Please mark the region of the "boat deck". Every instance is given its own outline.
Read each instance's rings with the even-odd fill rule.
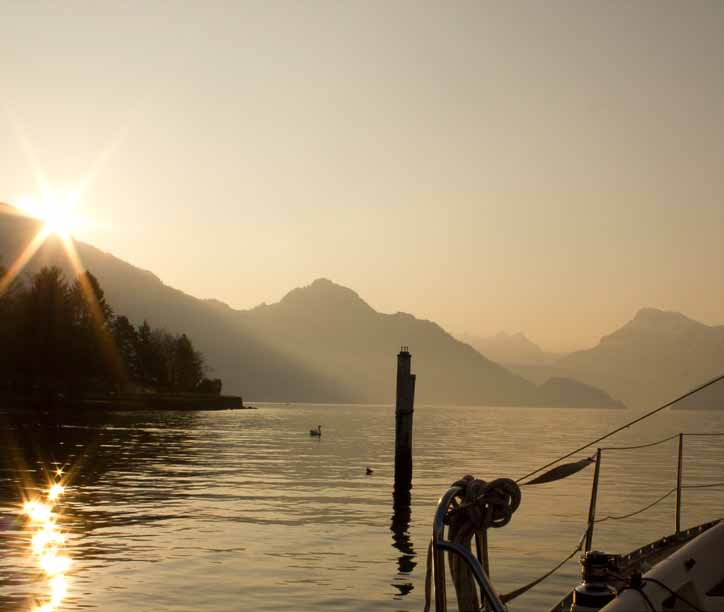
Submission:
[[[715,520],[682,531],[677,534],[666,536],[652,543],[646,545],[620,557],[618,563],[617,574],[623,578],[629,578],[633,573],[638,572],[644,573],[669,556],[685,544],[692,540],[697,536],[718,524],[721,520]],[[572,589],[560,602],[550,609],[550,612],[561,612],[570,610],[573,596]],[[624,586],[623,580],[612,580],[611,585],[618,590]]]

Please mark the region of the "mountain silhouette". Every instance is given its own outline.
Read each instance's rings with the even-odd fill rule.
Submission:
[[[221,316],[218,302],[200,300],[162,283],[156,275],[138,268],[87,244],[76,242],[77,251],[84,266],[97,276],[112,307],[137,324],[146,319],[154,326],[163,327],[172,332],[188,334],[213,368],[212,375],[224,380],[224,391],[256,398],[303,401],[341,401],[350,398],[340,385],[320,372],[313,372],[303,363],[296,362],[287,355],[276,352]],[[37,221],[9,215],[0,215],[0,260],[7,268],[41,228]],[[32,273],[44,265],[58,265],[70,279],[75,273],[59,239],[50,237],[25,268],[24,274]]]
[[[438,325],[405,313],[385,314],[374,311],[356,292],[325,279],[318,279],[309,286],[293,289],[280,302],[239,311],[217,300],[200,300],[164,284],[158,277],[87,244],[77,242],[76,247],[83,265],[99,279],[109,303],[136,324],[146,319],[153,325],[188,334],[206,357],[215,377],[223,378],[225,392],[242,394],[246,399],[276,401],[359,402],[388,402],[394,399],[396,354],[401,345],[409,345],[413,353],[413,367],[418,377],[416,395],[419,402],[465,404],[526,405],[575,405],[582,387],[568,387],[553,395],[485,357],[469,345],[457,340]],[[39,222],[15,216],[0,215],[0,259],[6,266],[12,263],[39,230]],[[74,271],[58,238],[50,238],[27,265],[26,272],[34,272],[43,265],[59,265],[70,278]],[[606,394],[600,394],[601,406],[616,405]]]
[[[292,290],[278,303],[236,313],[236,318],[248,332],[265,339],[272,347],[327,373],[335,380],[344,380],[347,389],[364,401],[383,401],[391,399],[395,355],[402,344],[410,345],[413,349],[414,369],[418,377],[417,398],[429,402],[522,404],[535,402],[536,394],[535,386],[482,356],[471,347],[457,340],[435,323],[418,319],[407,313],[385,314],[376,312],[353,291],[325,279],[318,279],[308,286]]]
[[[724,372],[724,326],[709,326],[691,319],[680,313],[644,307],[628,322],[619,329],[601,339],[598,345],[592,349],[571,353],[558,361],[557,366],[579,380],[603,389],[632,406],[654,406],[663,403]],[[705,393],[693,397],[684,404],[688,408],[724,406],[724,384],[718,383]]]
[[[553,377],[539,387],[538,391],[541,401],[548,405],[553,406],[584,408],[597,408],[603,406],[619,407],[623,408],[624,404],[620,402],[614,402],[608,394],[601,390],[570,378],[560,377]]]
[[[522,332],[511,334],[500,332],[496,335],[483,337],[472,335],[464,335],[462,339],[470,344],[480,352],[496,362],[506,365],[511,364],[517,364],[531,366],[538,366],[549,365],[555,362],[559,355],[545,352],[536,344],[529,339]]]

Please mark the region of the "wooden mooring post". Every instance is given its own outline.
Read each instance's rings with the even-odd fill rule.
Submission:
[[[395,487],[409,487],[412,477],[412,441],[415,383],[416,377],[411,372],[411,356],[407,346],[402,346],[397,358],[396,410],[395,459]]]

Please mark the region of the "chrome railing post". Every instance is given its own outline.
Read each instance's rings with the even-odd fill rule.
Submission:
[[[462,489],[457,486],[453,486],[439,499],[433,523],[432,551],[433,565],[433,581],[435,593],[435,608],[436,612],[446,612],[447,608],[446,598],[445,565],[445,553],[441,546],[444,541],[445,518],[449,507],[453,499]]]
[[[435,612],[447,612],[446,597],[445,570],[444,551],[440,548],[439,544],[433,544],[433,572],[435,596]]]
[[[432,548],[434,597],[436,612],[447,612],[445,564],[445,553],[451,553],[460,556],[470,570],[480,592],[481,599],[489,612],[506,612],[505,606],[489,579],[488,573],[481,567],[484,560],[477,560],[468,547],[445,540],[445,519],[452,500],[463,490],[458,486],[452,486],[439,500],[434,519],[433,526]],[[483,553],[483,559],[487,556],[487,542],[477,541],[478,554]]]
[[[681,530],[681,512],[682,490],[682,476],[683,454],[683,440],[684,434],[679,432],[678,457],[677,475],[676,496],[675,525],[675,530],[676,534],[679,534]]]
[[[592,546],[593,531],[595,519],[597,496],[599,481],[600,470],[602,451],[598,447],[596,457],[596,462],[593,480],[591,496],[589,508],[588,521],[588,525],[585,542],[584,553],[590,551]]]

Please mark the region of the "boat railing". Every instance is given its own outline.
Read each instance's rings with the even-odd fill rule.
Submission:
[[[670,436],[644,444],[631,446],[603,447],[597,449],[588,516],[588,524],[585,541],[584,552],[590,551],[592,547],[594,525],[608,520],[620,520],[633,517],[654,507],[675,493],[674,528],[674,535],[681,534],[682,496],[682,491],[689,488],[694,489],[724,487],[724,482],[716,482],[704,484],[688,485],[683,485],[684,449],[684,437],[724,437],[724,432],[680,432]],[[596,518],[596,507],[599,487],[601,466],[604,452],[637,450],[651,447],[666,443],[674,439],[678,439],[676,486],[651,503],[633,512],[620,516],[611,515],[601,518]]]
[[[682,531],[681,527],[682,505],[682,492],[688,488],[695,489],[724,487],[724,482],[685,485],[683,481],[684,453],[684,438],[689,437],[717,436],[724,437],[724,432],[698,433],[687,433],[681,432],[649,443],[633,446],[603,447],[598,448],[594,457],[563,466],[559,466],[533,481],[519,483],[520,487],[555,481],[578,472],[586,465],[595,464],[586,528],[574,551],[550,571],[528,584],[510,593],[502,595],[498,594],[489,577],[487,542],[487,533],[485,529],[475,529],[475,556],[471,550],[471,546],[452,541],[449,537],[449,515],[460,509],[459,501],[464,493],[463,487],[456,484],[450,487],[439,499],[434,518],[431,546],[432,584],[426,587],[429,602],[429,588],[434,588],[435,612],[447,612],[445,554],[458,555],[464,562],[476,584],[484,609],[493,612],[505,612],[507,602],[528,591],[553,574],[579,552],[585,553],[592,550],[594,525],[609,520],[621,520],[633,517],[654,507],[675,493],[674,535],[662,539],[663,543],[673,538],[685,541],[694,537],[704,529],[716,524],[719,520]],[[656,446],[675,439],[678,439],[676,486],[653,502],[633,512],[621,515],[596,516],[603,453],[641,449]]]

